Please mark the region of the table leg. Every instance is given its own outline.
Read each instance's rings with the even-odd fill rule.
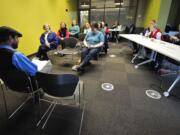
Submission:
[[[169,89],[162,94],[166,97],[170,96],[169,95],[169,94],[173,88],[177,83],[180,79],[180,75],[178,75],[175,80],[169,88]]]
[[[149,60],[146,60],[136,65],[135,66],[136,70],[137,68],[138,70],[139,66],[152,62],[156,60],[156,58],[157,52],[153,51],[152,50]]]
[[[140,55],[137,54],[132,58],[131,63],[134,63],[135,59]]]
[[[150,59],[145,61],[144,61],[136,65],[135,66],[136,70],[137,68],[138,70],[139,66],[149,63],[153,61],[154,60]]]

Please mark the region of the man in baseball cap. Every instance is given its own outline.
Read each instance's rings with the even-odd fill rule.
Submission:
[[[0,29],[0,36],[13,35],[17,35],[18,37],[22,37],[22,34],[17,31],[16,30],[6,26],[1,26]]]
[[[12,70],[16,69],[19,70],[26,72],[29,76],[35,76],[37,71],[37,66],[31,62],[28,58],[21,53],[14,50],[18,48],[19,38],[20,37],[22,37],[22,34],[14,29],[6,26],[1,26],[0,29],[0,73],[5,71]]]
[[[0,26],[0,42],[5,42],[10,38],[14,38],[15,40],[12,44],[11,44],[14,49],[16,49],[18,46],[18,42],[20,41],[15,41],[17,40],[18,40],[19,37],[22,37],[22,34],[12,28],[6,26],[2,26],[1,28]]]

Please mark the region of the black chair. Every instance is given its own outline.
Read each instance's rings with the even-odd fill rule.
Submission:
[[[86,34],[82,33],[79,34],[79,39],[80,41],[84,41]]]
[[[132,41],[132,45],[133,49],[132,47],[133,53],[134,54],[138,53],[140,47],[137,43],[133,42]],[[144,27],[137,27],[133,30],[130,31],[133,31],[133,34],[139,34],[143,32],[144,31]],[[131,34],[132,34],[132,33],[131,32]]]
[[[71,63],[77,60],[77,57],[74,56],[78,56],[80,54],[80,50],[77,46],[78,39],[77,39],[73,37],[68,37],[70,38],[64,38],[64,44],[65,48],[62,50],[55,50],[57,51],[53,53],[65,58],[63,60],[64,63]],[[64,56],[66,55],[67,57],[64,57]]]
[[[83,45],[83,42],[86,36],[86,34],[82,33],[80,33],[79,36],[78,40],[79,40],[77,44],[77,47],[79,47],[79,49],[82,49]]]
[[[37,79],[38,85],[42,88],[45,93],[45,98],[46,96],[48,97],[52,100],[51,101],[46,99],[40,99],[40,101],[45,101],[50,103],[50,105],[46,111],[37,124],[37,126],[39,126],[41,122],[45,117],[48,113],[48,115],[45,120],[45,121],[42,126],[42,130],[46,126],[47,122],[51,115],[54,109],[57,104],[61,104],[62,106],[63,101],[73,101],[73,103],[65,103],[65,105],[78,105],[80,109],[82,104],[83,106],[82,114],[81,118],[80,127],[79,133],[81,130],[82,122],[83,118],[85,105],[84,102],[84,93],[83,82],[79,80],[78,76],[71,74],[59,74],[61,75],[53,74],[41,73],[37,73]],[[83,105],[81,101],[81,100],[83,100]]]
[[[129,28],[129,34],[133,34],[135,30],[135,25],[133,24],[131,24]]]
[[[78,41],[79,40],[73,37],[68,37],[70,38],[66,38],[64,39],[65,47],[66,48],[75,48]]]
[[[135,28],[133,33],[135,34],[139,34],[143,32],[144,31],[144,27],[137,27]]]
[[[73,55],[74,55],[79,53],[79,49],[77,47],[78,39],[77,39],[73,37],[68,37],[70,38],[65,38],[64,41],[65,45],[65,49],[64,49],[58,52],[61,54],[66,55],[72,55],[72,57],[73,59]]]
[[[34,100],[35,103],[38,98],[39,100],[39,95],[38,90],[35,79],[32,78],[28,76],[25,72],[18,70],[11,70],[9,71],[1,72],[0,75],[0,79],[1,77],[2,81],[0,81],[4,99],[5,107],[8,118],[9,119],[13,117],[16,112],[18,112],[28,100],[29,101],[32,97]],[[27,98],[18,108],[13,111],[13,113],[9,115],[7,109],[6,99],[4,93],[5,90],[7,90],[10,89],[17,92],[23,93],[27,93],[29,94]],[[2,86],[6,85],[5,86],[5,87]]]

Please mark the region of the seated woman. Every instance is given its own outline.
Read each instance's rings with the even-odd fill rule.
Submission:
[[[40,44],[36,57],[37,57],[41,60],[47,60],[49,59],[47,55],[47,53],[49,50],[56,49],[58,45],[58,40],[56,34],[56,33],[51,31],[50,28],[49,24],[45,24],[44,23],[43,28],[45,32],[40,36]]]
[[[84,27],[83,33],[86,34],[91,31],[91,27],[89,23],[87,22]]]
[[[100,21],[98,24],[98,30],[103,33],[104,36],[105,34],[105,30],[103,25]]]
[[[103,22],[99,22],[98,25],[98,30],[102,32],[105,38],[103,50],[105,53],[106,54],[107,54],[108,44],[108,37],[110,33],[109,34],[109,30],[106,23],[106,28],[104,22],[102,21]]]
[[[77,25],[76,20],[73,20],[72,23],[72,25],[69,29],[70,36],[73,37],[78,38],[80,30],[80,27]]]
[[[98,31],[98,25],[97,23],[93,23],[91,27],[91,32],[89,32],[86,36],[84,40],[84,44],[85,48],[84,47],[81,53],[81,63],[78,65],[73,66],[72,69],[72,70],[77,71],[83,71],[84,67],[88,65],[89,64],[91,59],[96,56],[97,56],[97,55],[101,50],[104,44],[104,34],[103,36],[102,32]]]
[[[60,23],[60,28],[57,33],[58,41],[59,39],[59,44],[62,48],[63,50],[65,47],[64,38],[69,38],[69,33],[66,27],[66,24],[63,22]]]

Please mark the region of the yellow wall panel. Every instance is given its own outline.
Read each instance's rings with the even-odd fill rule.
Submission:
[[[20,38],[20,42],[18,50],[22,52],[26,55],[32,54],[33,53],[37,51],[39,44],[39,38],[42,32],[43,32],[42,27],[43,23],[49,23],[53,31],[57,32],[56,31],[58,30],[60,21],[65,21],[68,27],[72,24],[71,23],[72,19],[77,19],[77,5],[76,0],[0,0],[0,26],[9,26],[14,28],[21,32],[23,36],[24,37]],[[68,12],[64,11],[68,8]]]
[[[149,25],[149,21],[153,19],[155,19],[157,21],[158,20],[161,3],[161,0],[147,0],[147,6],[145,12],[144,21],[143,25],[144,23],[144,27],[147,27]]]

